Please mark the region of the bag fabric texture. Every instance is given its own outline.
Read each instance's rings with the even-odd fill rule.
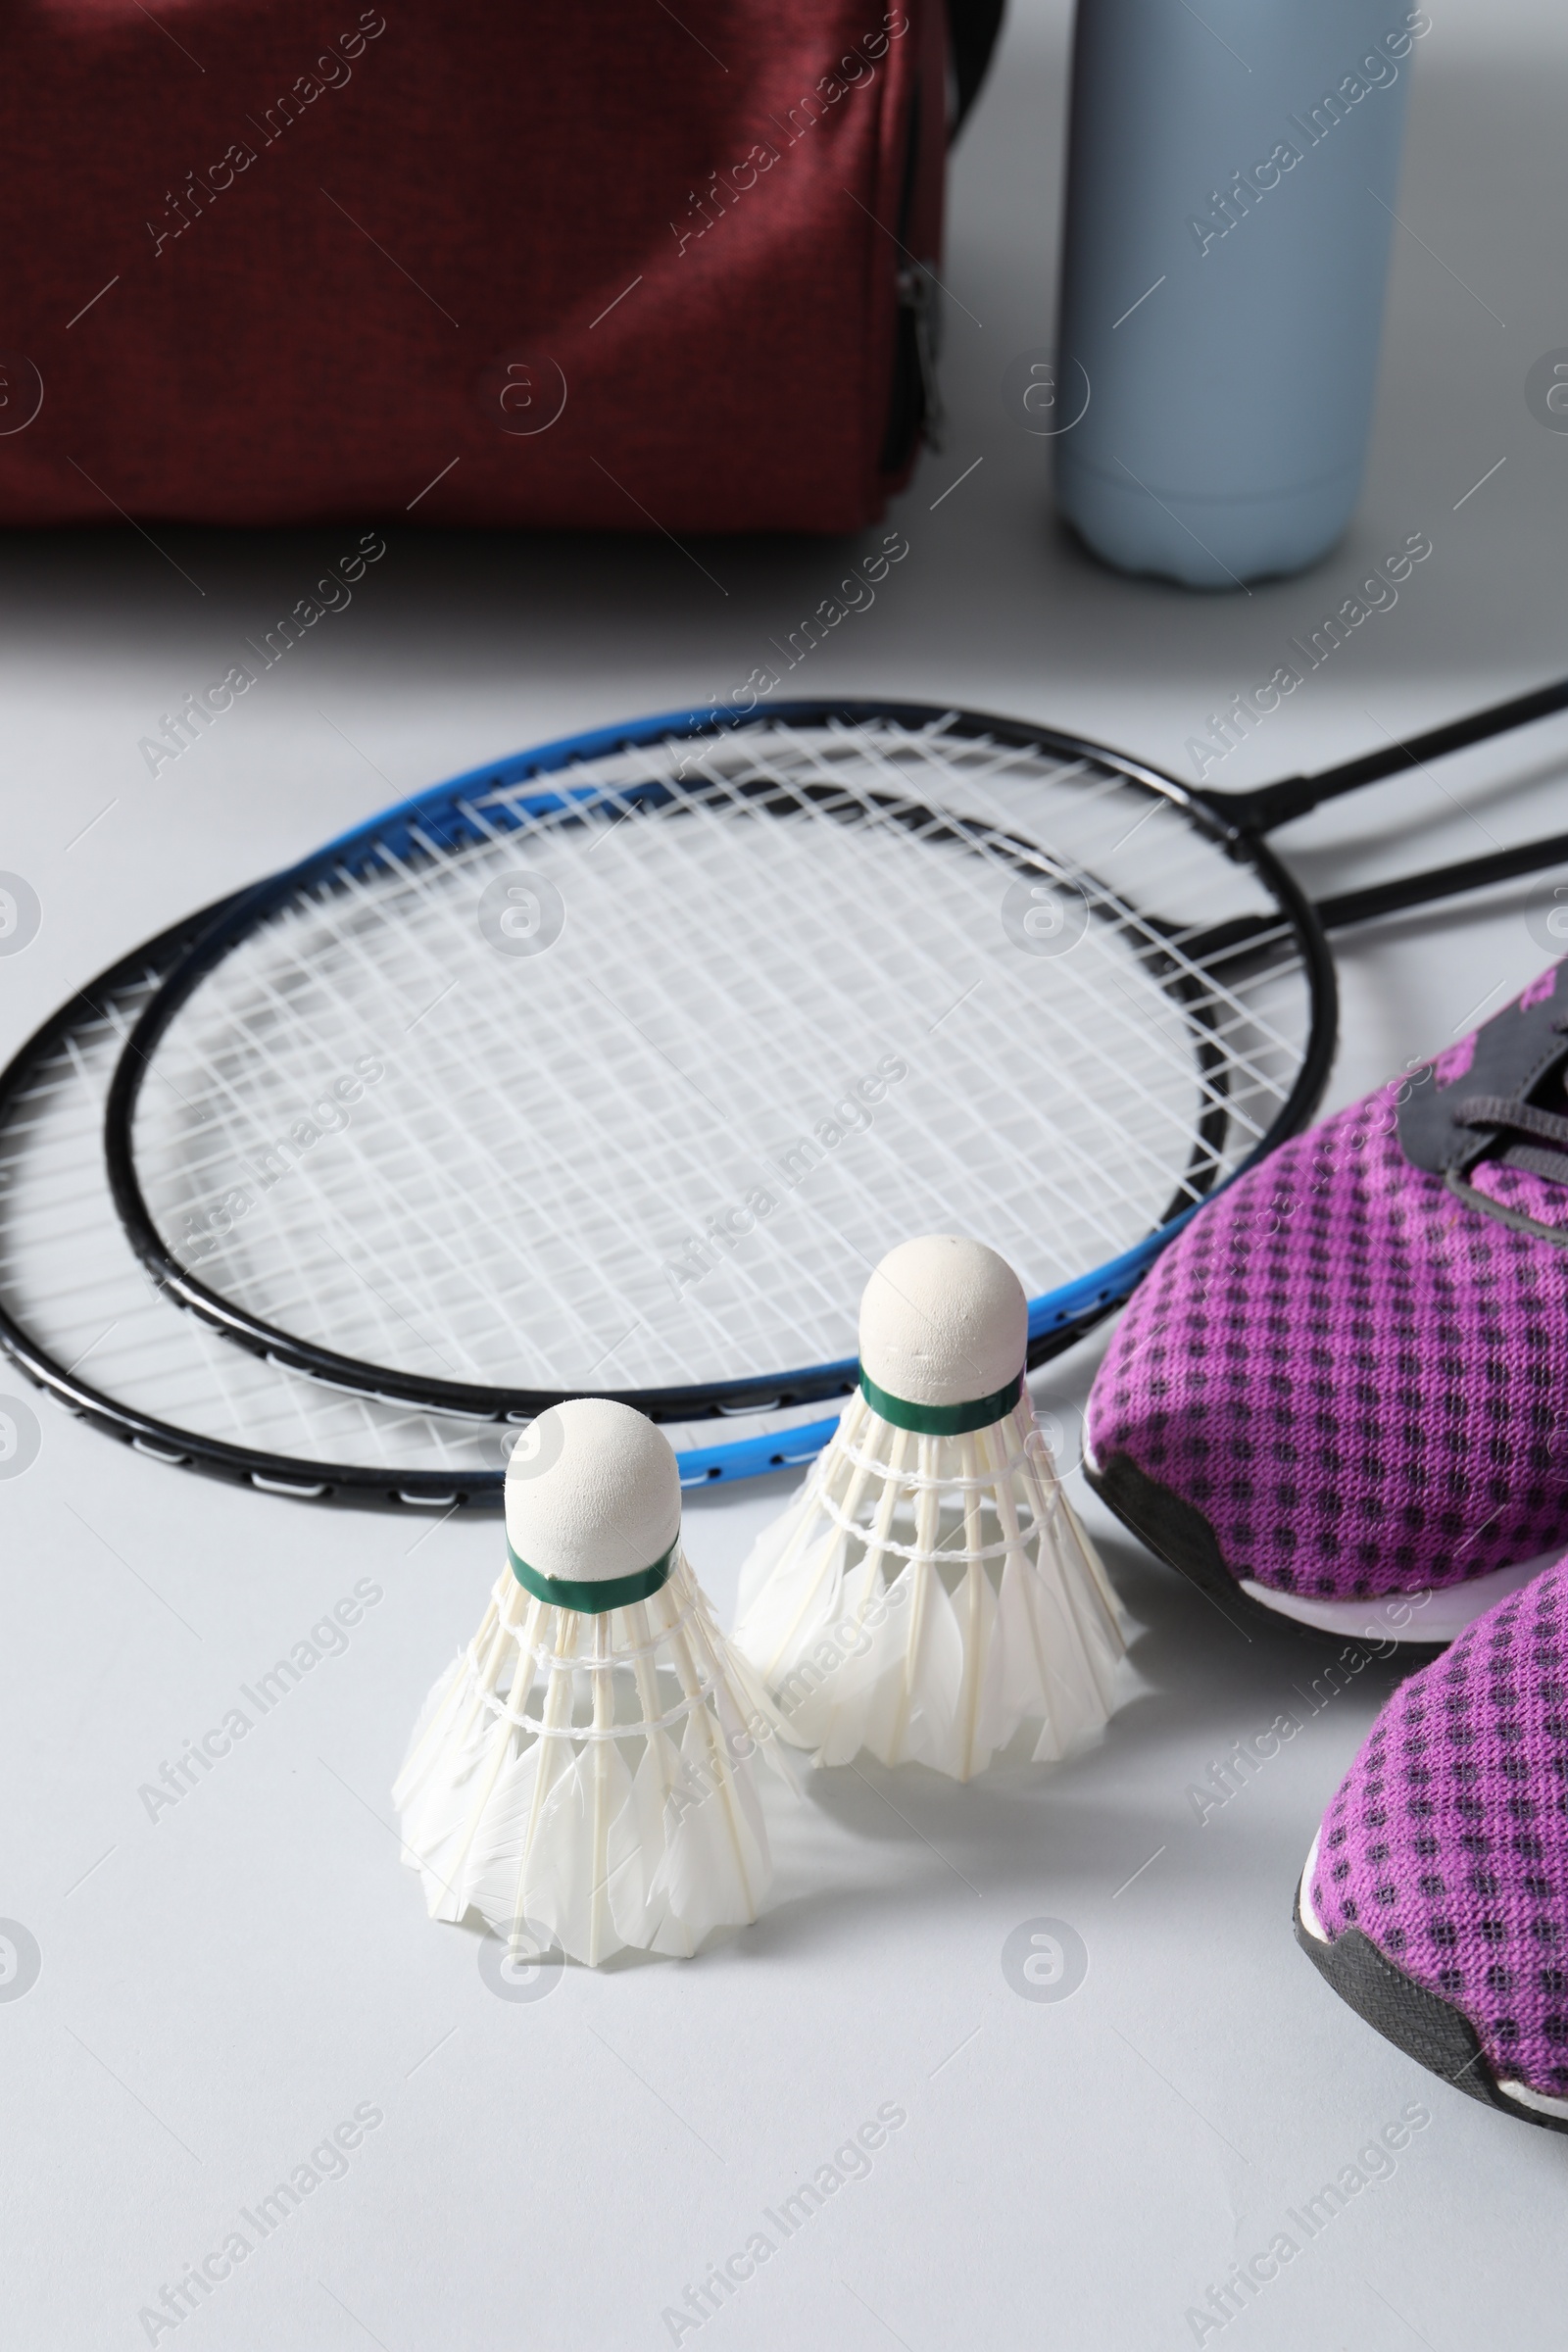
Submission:
[[[3,121],[7,169],[0,368],[0,523],[32,525],[140,518],[270,526],[383,514],[439,524],[671,532],[847,532],[875,519],[911,466],[925,411],[927,264],[940,266],[948,63],[942,0],[684,0],[678,16],[652,0],[605,0],[594,10],[501,9],[473,0],[361,9],[347,0],[162,0],[155,18],[130,0],[7,0]]]

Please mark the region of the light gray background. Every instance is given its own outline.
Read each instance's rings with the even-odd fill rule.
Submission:
[[[1294,1706],[1318,1663],[1284,1635],[1250,1641],[1106,1525],[1106,1552],[1136,1627],[1120,1712],[1096,1749],[1049,1778],[1008,1767],[962,1790],[921,1773],[837,1772],[774,1814],[779,1874],[765,1921],[696,1962],[569,1972],[540,2003],[506,2003],[485,1988],[472,1935],[428,1924],[391,1830],[388,1788],[424,1689],[476,1620],[497,1563],[495,1525],[312,1512],[158,1468],[44,1408],[41,1455],[0,1494],[0,1911],[37,1936],[43,1972],[24,1999],[0,2002],[0,2204],[7,2341],[73,2348],[143,2343],[137,2313],[363,2101],[385,2123],[177,2333],[209,2352],[504,2344],[612,2352],[670,2341],[662,2314],[887,2101],[908,2121],[699,2335],[716,2347],[1187,2344],[1186,2310],[1412,2101],[1431,2124],[1222,2334],[1254,2347],[1450,2348],[1559,2335],[1568,2269],[1559,2218],[1568,2143],[1487,2113],[1422,2075],[1335,2002],[1290,1940],[1290,1895],[1318,1818],[1389,1682],[1370,1672],[1201,1827],[1187,1790],[1231,1744]],[[1051,338],[1067,11],[1021,6],[953,175],[946,452],[926,458],[896,514],[912,555],[799,674],[802,691],[908,693],[1043,716],[1170,764],[1220,699],[1261,678],[1385,550],[1425,529],[1433,559],[1212,780],[1240,785],[1351,753],[1563,668],[1568,443],[1526,412],[1528,365],[1568,338],[1563,205],[1568,32],[1514,1],[1451,0],[1420,47],[1369,485],[1350,537],[1312,577],[1211,601],[1111,578],[1066,544],[1050,517],[1041,452],[1002,413],[1007,360]],[[833,588],[854,550],[823,543],[704,543],[701,570],[668,543],[427,536],[408,525],[354,598],[155,783],[136,740],[303,595],[354,532],[241,537],[125,530],[0,543],[6,710],[0,864],[26,874],[44,902],[40,936],[0,969],[0,1045],[8,1053],[70,988],[157,927],[408,790],[527,741],[724,691]],[[1348,940],[1337,1102],[1446,1041],[1547,959],[1526,926],[1541,886]],[[1338,886],[1565,823],[1560,722],[1297,828],[1286,845],[1310,885]],[[352,1638],[174,1810],[150,1823],[136,1789],[364,1576],[385,1591]],[[726,1619],[740,1558],[778,1489],[706,1496],[689,1513],[689,1547]],[[1008,1934],[1049,1915],[1083,1936],[1088,1978],[1063,2003],[1025,2000],[1003,1974]],[[1092,1346],[1041,1385],[1069,1432],[1094,1365]]]

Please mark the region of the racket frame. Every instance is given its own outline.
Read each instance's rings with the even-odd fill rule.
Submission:
[[[448,831],[448,847],[493,837],[470,813],[472,803],[534,781],[546,787],[518,807],[518,816],[555,814],[607,797],[604,786],[569,787],[570,770],[585,762],[685,739],[694,745],[748,730],[754,714],[710,708],[665,713],[564,738],[464,772],[354,826],[295,864],[232,896],[159,941],[189,940],[138,1020],[118,1061],[105,1109],[105,1157],[111,1191],[128,1242],[159,1290],[237,1344],[285,1368],[361,1395],[453,1418],[522,1424],[575,1392],[437,1380],[369,1364],[281,1330],[207,1285],[174,1256],[154,1222],[139,1181],[132,1141],[137,1102],[152,1055],[176,1013],[229,950],[289,901],[389,849],[396,855],[419,854],[415,830]],[[1228,1176],[1163,1216],[1138,1243],[1097,1268],[1029,1301],[1029,1362],[1032,1367],[1066,1349],[1119,1303],[1200,1206],[1308,1122],[1326,1085],[1338,1037],[1338,992],[1332,954],[1318,911],[1244,815],[1147,763],[1087,739],[1022,721],[926,704],[799,701],[766,707],[767,721],[805,728],[889,723],[919,733],[941,726],[956,734],[1100,767],[1166,802],[1266,887],[1295,938],[1307,987],[1308,1026],[1299,1068],[1274,1119]],[[850,1394],[858,1365],[848,1359],[750,1378],[678,1386],[596,1391],[661,1421],[685,1423],[790,1408]],[[688,1481],[747,1475],[809,1458],[836,1425],[828,1419],[773,1438],[739,1441],[681,1457]],[[668,788],[654,780],[610,790],[615,800],[657,796]],[[1250,942],[1220,951],[1242,956]]]
[[[125,1404],[61,1363],[0,1300],[0,1347],[30,1382],[62,1409],[151,1459],[296,1500],[432,1510],[502,1505],[505,1470],[408,1470],[285,1455],[184,1429]],[[104,1020],[109,1000],[146,975],[148,966],[192,945],[235,903],[225,897],[131,951],[83,986],[33,1032],[0,1073],[0,1137],[15,1103],[43,1062],[84,1018]],[[836,1427],[836,1417],[720,1446],[680,1449],[676,1456],[683,1488],[749,1478],[804,1465],[815,1456]]]

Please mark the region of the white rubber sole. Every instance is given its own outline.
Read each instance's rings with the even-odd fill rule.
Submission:
[[[1248,1579],[1236,1579],[1238,1592],[1274,1614],[1321,1633],[1379,1643],[1395,1642],[1424,1646],[1448,1643],[1497,1601],[1528,1584],[1564,1555],[1560,1548],[1451,1587],[1401,1591],[1349,1598],[1316,1598],[1281,1592]],[[1083,1457],[1085,1468],[1098,1475],[1099,1466],[1086,1427]]]
[[[1238,1589],[1258,1603],[1287,1618],[1319,1631],[1381,1642],[1390,1641],[1428,1644],[1449,1642],[1495,1603],[1532,1581],[1563,1555],[1560,1548],[1452,1587],[1342,1599],[1315,1599],[1275,1591],[1249,1580],[1238,1580]]]
[[[1310,1888],[1316,1867],[1321,1834],[1321,1829],[1315,1836],[1301,1876],[1298,1891],[1298,1910],[1302,1926],[1318,1943],[1327,1945],[1330,1941],[1312,1903]]]
[[[1551,2094],[1544,2094],[1523,2083],[1499,2079],[1497,2087],[1509,2098],[1532,2111],[1556,2120],[1568,2121],[1568,2100]]]

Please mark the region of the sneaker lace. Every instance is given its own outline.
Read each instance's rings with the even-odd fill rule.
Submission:
[[[1452,1115],[1458,1124],[1529,1140],[1510,1143],[1498,1155],[1507,1166],[1518,1168],[1553,1183],[1568,1184],[1568,1117],[1531,1103],[1498,1096],[1475,1095],[1457,1104]],[[1538,1149],[1539,1145],[1554,1146],[1558,1149]]]

